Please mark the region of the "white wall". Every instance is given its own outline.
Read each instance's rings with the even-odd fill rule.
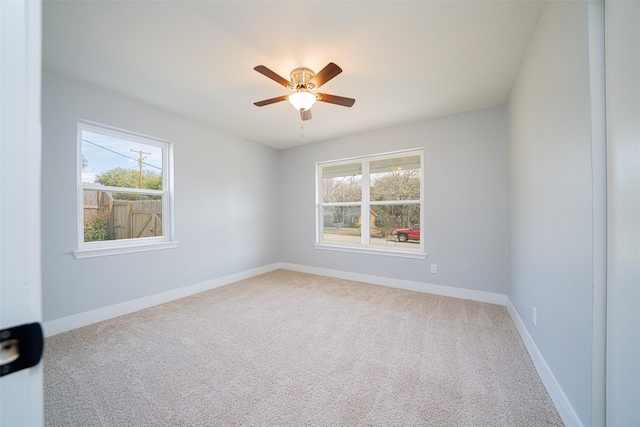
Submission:
[[[599,251],[603,260],[595,260],[596,249],[604,244],[604,197],[598,192],[604,181],[603,153],[604,141],[595,134],[598,106],[601,89],[592,89],[592,71],[602,66],[602,59],[590,57],[589,32],[589,2],[548,2],[544,7],[510,95],[507,106],[507,236],[507,294],[579,419],[574,422],[592,425],[593,312],[595,285],[604,286],[604,282],[596,283],[596,278],[604,268],[604,251]],[[532,324],[532,307],[537,307],[537,327]]]
[[[44,69],[42,98],[43,162],[42,211],[43,315],[45,322],[172,290],[278,262],[278,152],[264,146],[220,133],[212,129],[130,99]],[[174,142],[175,202],[175,237],[180,243],[176,249],[76,260],[71,252],[77,248],[76,214],[76,128],[78,119],[85,119],[157,137]]]
[[[506,156],[505,107],[496,107],[319,143],[301,146],[281,152],[281,262],[377,276],[505,294],[505,252]],[[411,148],[424,148],[425,204],[425,223],[421,226],[428,254],[427,260],[407,259],[374,255],[315,250],[315,166],[316,162]],[[438,264],[438,274],[431,274],[429,266],[433,263]]]
[[[608,204],[609,212],[608,225],[608,318],[607,389],[607,425],[612,427],[640,425],[640,251],[640,12],[640,2],[612,2],[606,1],[607,123],[608,165]]]

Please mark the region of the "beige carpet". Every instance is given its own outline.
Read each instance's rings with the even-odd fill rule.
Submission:
[[[204,293],[50,337],[46,341],[44,364],[46,426],[480,426],[543,426],[563,425],[539,378],[505,307],[287,271],[279,270]]]

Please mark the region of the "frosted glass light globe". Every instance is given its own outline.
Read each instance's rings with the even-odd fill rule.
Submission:
[[[291,94],[288,99],[293,106],[298,110],[306,110],[310,109],[312,105],[316,102],[316,98],[314,94],[306,91],[298,91],[298,92]]]

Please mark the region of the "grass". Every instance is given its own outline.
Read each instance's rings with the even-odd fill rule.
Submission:
[[[360,236],[361,232],[360,228],[353,228],[343,227],[339,228],[325,227],[323,232],[326,234],[340,235],[347,236]],[[374,237],[383,238],[384,236],[382,230],[375,229],[371,229],[371,236]]]

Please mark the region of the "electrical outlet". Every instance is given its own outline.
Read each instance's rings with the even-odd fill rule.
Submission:
[[[431,264],[431,273],[433,274],[437,274],[438,270],[438,268],[437,264]]]
[[[534,306],[532,312],[532,317],[533,325],[536,326],[537,326],[537,310]]]

